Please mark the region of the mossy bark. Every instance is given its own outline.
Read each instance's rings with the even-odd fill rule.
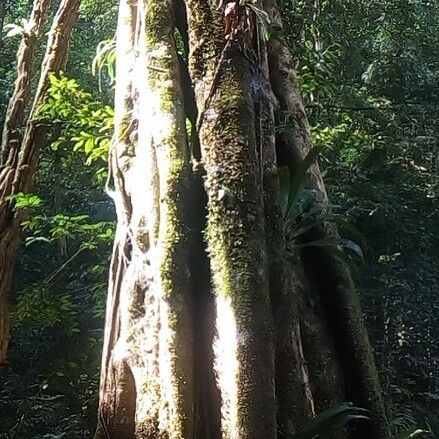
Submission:
[[[374,424],[365,429],[375,438],[385,438],[379,389],[358,302],[348,273],[333,256],[314,248],[293,254],[288,250],[281,211],[276,161],[282,153],[290,165],[297,164],[311,148],[308,124],[288,48],[274,34],[266,46],[260,36],[253,49],[245,45],[240,31],[231,39],[225,39],[222,12],[209,0],[143,0],[122,0],[120,8],[117,42],[117,74],[114,142],[110,154],[109,192],[115,201],[118,219],[109,290],[102,370],[98,438],[255,439],[290,438],[322,409],[352,397],[355,403],[371,409]],[[179,75],[185,61],[177,58],[174,25],[182,32],[184,47],[189,48],[188,63],[194,90]],[[327,209],[327,199],[318,164],[311,167],[311,184],[322,193],[322,208]],[[282,113],[293,121],[288,135],[281,138],[275,131],[275,120]],[[263,2],[275,26],[281,27],[280,18],[274,2]],[[195,108],[189,117],[192,127],[190,136],[185,132],[185,116],[189,116],[183,97]],[[191,170],[201,157],[202,166]],[[340,430],[331,437],[345,437]],[[175,21],[172,12],[182,14]],[[348,356],[341,350],[346,343]]]
[[[108,189],[116,204],[118,222],[108,298],[99,413],[99,426],[96,437],[127,438],[191,438],[194,434],[194,412],[192,304],[192,280],[190,274],[190,258],[191,228],[189,211],[190,165],[176,48],[173,36],[173,20],[170,1],[136,3],[128,0],[120,3],[117,43],[117,71],[114,139],[110,154],[110,175]]]
[[[25,127],[23,138],[19,138],[18,131],[24,121],[25,106],[30,86],[30,72],[22,69],[28,69],[32,61],[32,52],[36,42],[36,31],[41,29],[44,15],[49,5],[48,2],[37,3],[33,13],[37,28],[32,29],[30,35],[24,35],[19,51],[19,56],[26,58],[21,60],[25,65],[20,65],[16,90],[8,110],[2,141],[2,161],[0,169],[0,364],[4,361],[10,336],[8,319],[7,298],[13,277],[16,253],[20,243],[20,225],[26,216],[26,212],[22,209],[18,210],[14,209],[14,200],[9,198],[19,193],[31,193],[33,186],[41,148],[44,144],[45,126],[38,121],[38,112],[44,101],[50,82],[50,75],[56,73],[66,64],[68,42],[77,16],[80,0],[63,0],[60,5],[53,21],[49,34],[38,85]],[[26,40],[30,38],[28,42],[31,46],[27,46]]]
[[[205,185],[208,196],[208,222],[206,236],[212,271],[213,286],[217,307],[216,369],[222,401],[222,433],[224,438],[271,438],[276,436],[274,385],[274,337],[268,290],[268,266],[264,222],[261,165],[258,155],[258,140],[255,133],[256,123],[252,90],[250,85],[253,79],[250,64],[236,43],[227,44],[223,36],[222,15],[206,2],[187,1],[191,53],[190,62],[198,107],[203,117],[200,128],[200,143],[206,176]]]

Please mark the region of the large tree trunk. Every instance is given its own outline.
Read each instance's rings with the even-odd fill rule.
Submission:
[[[32,190],[41,147],[44,142],[44,125],[38,121],[38,112],[44,101],[50,82],[50,76],[64,68],[67,58],[67,50],[70,37],[77,16],[80,0],[63,0],[54,18],[48,38],[46,52],[44,57],[38,85],[25,127],[23,138],[19,138],[19,129],[23,124],[25,106],[30,86],[30,69],[33,51],[28,48],[28,36],[24,35],[23,40],[19,53],[19,74],[14,95],[9,106],[3,134],[2,151],[3,162],[0,171],[0,365],[4,362],[10,337],[8,317],[7,298],[12,282],[15,264],[16,253],[20,242],[20,225],[27,213],[23,210],[15,210],[13,196],[20,193],[29,194]],[[49,2],[45,0],[40,4],[36,2],[34,19],[40,30],[44,14]],[[30,41],[32,49],[36,43],[36,33]]]
[[[373,422],[352,433],[352,437],[386,438],[386,428],[378,382],[356,295],[347,269],[331,254],[317,249],[292,255],[288,253],[282,216],[276,162],[285,158],[291,166],[297,165],[311,147],[308,127],[290,53],[282,40],[273,36],[266,45],[260,28],[250,40],[241,27],[228,40],[224,37],[223,12],[207,0],[142,0],[121,0],[117,38],[117,66],[115,135],[110,155],[109,192],[115,201],[118,219],[108,297],[97,438],[202,438],[249,439],[292,438],[316,412],[348,399],[371,410]],[[173,30],[177,23],[185,47],[189,47],[188,61],[194,92],[183,83],[185,63],[178,59]],[[322,209],[327,209],[327,198],[320,171],[316,163],[309,174],[313,186],[322,193]],[[275,123],[281,114],[289,116],[293,123],[287,137],[276,136]],[[282,27],[275,3],[268,0],[263,3],[275,27]],[[188,112],[188,98],[198,109],[197,120]],[[307,297],[315,289],[318,299],[314,307],[309,305]],[[185,134],[185,114],[192,121],[191,136]],[[250,9],[243,5],[239,12],[254,18]],[[331,232],[324,228],[310,231],[312,235]],[[332,437],[346,437],[340,429]],[[201,166],[193,167],[201,156]]]
[[[117,37],[117,74],[114,140],[110,155],[110,176],[108,188],[116,204],[118,222],[107,306],[106,331],[101,381],[98,437],[189,438],[194,436],[194,412],[192,304],[190,269],[191,229],[189,210],[190,164],[177,53],[173,36],[173,20],[170,1],[136,3],[129,0],[121,0]]]

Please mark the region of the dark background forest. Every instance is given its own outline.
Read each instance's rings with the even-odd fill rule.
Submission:
[[[298,71],[315,144],[324,147],[320,159],[334,215],[348,246],[347,255],[359,290],[385,396],[387,412],[394,435],[423,427],[439,437],[439,198],[438,100],[439,96],[439,7],[436,1],[418,0],[314,0],[281,0],[289,44],[298,61]],[[11,298],[12,338],[7,364],[0,371],[0,438],[91,438],[95,427],[107,276],[115,222],[114,208],[104,192],[107,153],[111,134],[114,69],[114,37],[117,9],[115,0],[83,0],[70,47],[70,58],[65,72],[52,80],[48,99],[40,117],[47,125],[47,144],[43,152],[35,192],[15,199],[17,207],[27,207],[32,214],[23,225],[24,236]],[[0,121],[2,125],[16,76],[15,63],[19,39],[16,26],[24,26],[32,5],[28,0],[7,0],[1,20],[4,29],[0,39]],[[41,44],[35,63],[41,62],[44,48]]]

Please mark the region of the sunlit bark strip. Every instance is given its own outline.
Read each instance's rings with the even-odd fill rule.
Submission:
[[[204,112],[200,134],[201,149],[206,173],[206,188],[208,196],[208,214],[207,239],[212,268],[213,284],[217,307],[216,369],[222,400],[222,438],[234,438],[270,439],[276,436],[274,389],[274,355],[273,330],[268,296],[267,259],[264,225],[261,171],[255,132],[256,122],[251,84],[253,79],[250,64],[235,42],[227,45],[223,35],[222,16],[206,1],[187,0],[186,4],[188,8],[189,30],[191,52],[190,61],[199,111]],[[225,59],[223,65],[218,66],[219,59]],[[214,73],[220,70],[220,78]]]
[[[127,303],[121,301],[126,287],[123,280],[127,273],[127,268],[131,260],[131,239],[129,230],[132,213],[132,206],[127,198],[123,169],[127,166],[122,159],[128,150],[133,155],[134,144],[132,135],[136,128],[133,99],[133,75],[135,56],[137,8],[137,1],[126,0],[119,3],[116,52],[117,60],[114,125],[113,139],[109,154],[109,176],[107,184],[107,191],[114,201],[118,218],[109,278],[100,384],[100,397],[96,438],[104,438],[119,437],[129,439],[135,437],[136,389],[132,374],[124,360],[125,350],[122,339],[120,343],[122,354],[118,355],[118,344],[121,330],[121,307]],[[152,335],[157,333],[158,311],[156,306],[151,317],[150,328]],[[157,340],[152,340],[150,350],[153,364],[157,364]],[[150,402],[156,416],[157,411],[157,399]],[[147,268],[146,257],[142,264]],[[146,275],[144,281],[148,281]]]
[[[358,405],[370,409],[372,416],[372,422],[354,433],[354,438],[373,437],[379,439],[388,437],[385,414],[377,372],[363,319],[358,297],[348,270],[339,259],[326,249],[316,247],[312,247],[303,251],[303,259],[306,273],[313,287],[317,289],[320,296],[328,327],[333,338],[346,387],[346,397],[353,400]],[[291,126],[283,140],[284,152],[292,166],[309,151],[311,144],[309,128],[296,77],[294,62],[288,48],[281,39],[274,36],[269,41],[269,56],[270,72],[274,92],[279,101],[279,113],[287,116]],[[327,209],[327,196],[319,168],[317,164],[311,168],[310,176],[313,187],[321,192],[322,209]],[[272,0],[266,0],[265,4],[273,25],[281,31],[282,25],[280,15]],[[308,239],[320,239],[332,231],[323,229],[311,231]]]
[[[19,228],[26,214],[23,210],[14,211],[14,202],[8,198],[21,192],[26,193],[32,190],[34,178],[37,169],[40,149],[44,141],[44,126],[38,122],[38,110],[43,103],[50,83],[50,75],[59,71],[66,64],[68,44],[81,0],[63,0],[54,18],[52,26],[48,36],[47,47],[43,62],[39,83],[25,129],[23,140],[13,147],[0,171],[0,332],[0,364],[4,361],[10,336],[7,317],[7,297],[12,281],[15,263],[15,258],[20,239]],[[6,152],[10,146],[6,146]]]
[[[189,190],[190,178],[190,165],[177,54],[173,34],[173,19],[169,1],[121,1],[117,35],[117,71],[114,138],[110,156],[109,193],[114,199],[118,216],[118,223],[110,278],[101,382],[98,437],[120,439],[131,438],[192,438],[194,433],[194,410],[191,277],[189,268],[190,258]]]
[[[157,161],[153,171],[150,175],[150,185],[156,182],[160,185],[155,199],[160,202],[158,222],[149,224],[151,244],[156,243],[158,280],[161,296],[160,364],[165,366],[160,368],[162,402],[165,406],[160,413],[160,427],[171,439],[193,437],[194,405],[193,385],[192,284],[190,269],[190,193],[190,161],[178,58],[173,34],[174,22],[170,0],[163,0],[156,4],[150,0],[145,5],[145,31],[148,90],[140,91],[140,115],[145,111],[148,116],[139,119],[139,132],[141,136],[144,128],[145,157]],[[151,211],[142,210],[142,218],[146,220]]]

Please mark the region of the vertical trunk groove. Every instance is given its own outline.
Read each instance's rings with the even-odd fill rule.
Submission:
[[[259,122],[260,151],[263,173],[264,203],[266,232],[269,266],[269,283],[271,303],[275,332],[275,382],[277,406],[277,438],[289,438],[299,431],[303,424],[313,413],[313,398],[310,392],[306,392],[308,380],[303,377],[307,367],[301,346],[299,320],[299,296],[302,282],[291,269],[286,247],[282,215],[280,203],[280,191],[276,159],[276,145],[274,107],[269,75],[267,47],[265,41],[260,41],[260,48],[261,68],[265,78],[267,90],[260,94],[257,105]]]

